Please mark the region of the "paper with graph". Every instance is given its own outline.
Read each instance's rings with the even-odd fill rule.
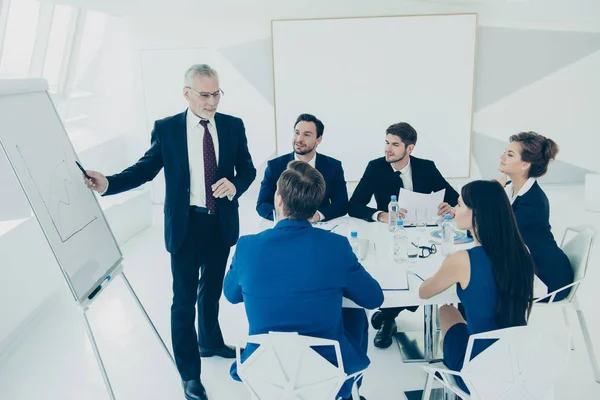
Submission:
[[[94,194],[84,184],[80,172],[75,163],[77,158],[69,138],[46,90],[45,80],[0,80],[0,142],[25,193],[68,283],[77,299],[83,300],[111,270],[117,267],[121,259],[121,253]],[[49,259],[49,265],[55,261]]]
[[[17,145],[16,150],[22,163],[27,171],[27,178],[34,184],[46,211],[49,215],[53,226],[63,243],[67,241],[97,219],[94,209],[84,206],[89,200],[89,190],[82,183],[81,174],[75,166],[75,157],[57,148],[55,153],[62,156],[58,158],[50,166],[42,166],[37,163],[33,163],[26,161],[43,159],[43,153],[48,152],[47,148],[29,146],[25,149]]]

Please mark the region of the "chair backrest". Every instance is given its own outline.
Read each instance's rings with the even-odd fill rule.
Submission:
[[[238,354],[237,363],[237,373],[251,393],[253,400],[333,400],[346,379],[342,361],[340,347],[337,341],[300,335],[296,333],[271,332],[267,334],[250,336],[246,342],[258,344],[258,348],[242,363]],[[314,346],[331,346],[335,351],[337,362],[337,367],[314,350]]]
[[[578,281],[585,278],[587,271],[588,263],[595,237],[595,232],[591,227],[585,226],[581,226],[577,227],[569,227],[566,229],[561,242],[561,248],[567,256],[574,272],[574,281]],[[578,284],[572,288],[567,298],[570,302],[578,289]],[[575,236],[565,243],[567,236],[571,233],[575,233]]]
[[[568,360],[570,345],[570,333],[567,327],[547,330],[529,326],[508,328],[470,336],[469,342],[461,375],[470,391],[472,400],[519,400],[523,399],[534,400],[543,400],[553,388],[554,384],[564,371]],[[497,339],[493,344],[474,358],[470,360],[470,355],[475,342],[479,340],[492,340]]]

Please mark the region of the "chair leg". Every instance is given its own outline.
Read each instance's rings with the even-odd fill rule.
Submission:
[[[422,395],[422,400],[429,400],[431,397],[431,393],[433,388],[433,384],[435,380],[434,376],[430,373],[427,373],[426,381],[425,382],[425,386]]]
[[[352,388],[352,399],[355,400],[360,400],[360,395],[359,395],[357,382],[355,379],[355,381]]]
[[[455,393],[444,386],[444,400],[457,400],[458,398]]]
[[[564,306],[562,309],[562,310],[566,328],[570,328],[569,318],[567,310]],[[573,335],[571,335],[571,341],[570,348],[571,350],[575,350],[575,346],[574,339]]]
[[[592,367],[594,378],[596,382],[600,383],[600,371],[589,333],[585,317],[582,310],[578,309],[576,312],[578,317],[584,340],[588,354]]]
[[[359,388],[358,384],[359,382],[362,378],[362,374],[358,374],[360,375],[354,377],[351,392],[351,399],[354,400],[360,400],[360,397],[358,388]]]

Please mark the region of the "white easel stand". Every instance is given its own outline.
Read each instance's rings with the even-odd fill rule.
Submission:
[[[116,398],[111,384],[94,335],[86,313],[92,303],[104,289],[106,287],[102,287],[102,289],[90,300],[83,304],[77,302],[86,330],[87,334],[91,344],[99,367],[108,393],[111,400],[116,400]],[[122,265],[114,274],[114,276],[121,276],[126,286],[133,297],[139,308],[158,339],[169,358],[175,366],[175,361],[169,350],[146,311],[123,271],[122,272]],[[112,277],[111,281],[115,279]]]

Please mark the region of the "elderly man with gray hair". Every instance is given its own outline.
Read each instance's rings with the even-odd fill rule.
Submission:
[[[182,379],[186,400],[207,400],[207,395],[200,379],[200,357],[218,356],[228,358],[235,358],[235,349],[225,345],[218,320],[219,303],[225,269],[231,246],[235,244],[239,235],[238,199],[248,188],[257,175],[248,148],[244,125],[241,119],[216,112],[222,93],[217,72],[208,65],[202,64],[190,67],[185,74],[183,92],[189,107],[182,113],[156,121],[152,132],[150,149],[132,166],[117,174],[105,177],[101,172],[86,171],[92,179],[84,178],[88,187],[104,195],[112,195],[132,189],[152,180],[164,168],[166,187],[164,214],[166,250],[171,254],[171,266],[173,278],[173,301],[171,309],[172,342],[176,364]],[[198,307],[198,332],[194,326],[196,303]]]

